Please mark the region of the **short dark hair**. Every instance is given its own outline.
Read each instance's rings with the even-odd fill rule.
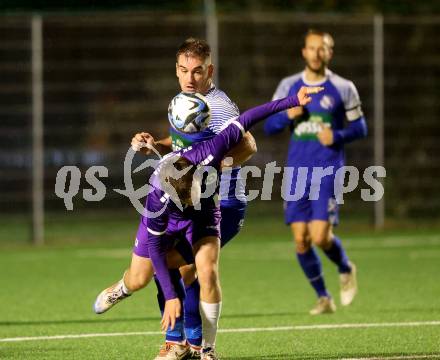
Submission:
[[[332,36],[327,32],[322,31],[317,29],[313,29],[313,28],[307,31],[304,37],[304,46],[305,48],[307,38],[312,35],[315,35],[320,36],[326,39],[331,50],[334,46],[334,40]]]
[[[188,56],[193,56],[201,58],[202,60],[206,60],[211,54],[211,49],[208,43],[204,40],[191,37],[185,40],[178,48],[176,55],[176,63],[180,55],[184,54]]]

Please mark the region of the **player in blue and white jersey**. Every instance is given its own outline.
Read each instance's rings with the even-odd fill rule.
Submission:
[[[358,93],[353,82],[338,76],[327,68],[333,54],[333,38],[327,33],[311,30],[306,35],[302,54],[306,64],[304,71],[285,78],[279,84],[272,99],[278,99],[295,93],[303,86],[321,86],[325,89],[307,105],[275,114],[268,118],[265,123],[265,132],[270,135],[278,133],[288,127],[291,132],[286,166],[294,168],[292,182],[283,190],[285,202],[285,221],[290,227],[295,241],[297,258],[305,274],[318,296],[318,301],[315,307],[309,312],[313,315],[334,312],[337,308],[325,285],[322,273],[321,260],[312,245],[318,246],[337,267],[340,274],[340,299],[342,305],[349,305],[353,300],[357,292],[356,267],[348,258],[339,238],[333,233],[333,227],[338,221],[338,208],[335,197],[335,172],[344,165],[344,144],[365,137],[367,133],[367,129]],[[320,179],[312,177],[313,169],[318,167],[332,169],[331,174]],[[296,193],[296,185],[305,190],[300,199],[289,200],[287,195]],[[308,172],[300,172],[301,167]]]
[[[230,119],[239,116],[239,111],[237,107],[222,90],[216,88],[212,81],[214,68],[210,58],[210,49],[206,42],[195,39],[187,39],[178,49],[176,57],[176,75],[183,92],[198,92],[204,95],[210,108],[211,118],[207,128],[199,133],[183,133],[170,126],[170,137],[173,151],[189,146],[194,143],[210,139],[220,132],[225,123]],[[228,154],[233,160],[231,169],[223,172],[220,179],[221,239],[222,247],[234,237],[240,230],[243,224],[246,206],[244,182],[239,176],[240,164],[249,159],[256,150],[255,142],[251,134],[247,133],[239,145]],[[181,269],[186,291],[184,324],[188,343],[195,349],[201,346],[202,323],[199,310],[199,285],[195,273],[195,266],[191,265]],[[180,340],[169,331],[165,340],[169,342]],[[163,349],[170,348],[165,345]]]
[[[176,55],[176,73],[182,92],[198,92],[203,94],[207,100],[210,108],[211,118],[208,128],[201,132],[188,134],[180,132],[172,127],[170,129],[170,137],[155,142],[155,146],[165,153],[171,150],[178,150],[194,143],[210,139],[214,137],[228,120],[239,116],[239,111],[237,107],[224,92],[216,88],[212,81],[214,67],[211,61],[209,45],[205,41],[189,38],[179,48]],[[243,223],[246,206],[246,200],[243,180],[239,178],[239,165],[251,157],[256,150],[255,140],[248,131],[239,144],[228,153],[227,157],[233,159],[221,176],[220,193],[221,217],[221,245],[223,246],[239,232]],[[150,274],[151,265],[146,262],[145,258],[133,252],[131,266],[124,275],[123,279],[101,293],[98,297],[96,310],[100,313],[105,311],[131,293],[144,287],[152,279],[146,274]],[[192,347],[194,356],[200,347],[202,338],[202,323],[199,310],[199,298],[200,288],[196,277],[194,264],[180,269],[184,280],[186,293],[184,322],[187,341]],[[178,347],[172,345],[181,343],[182,339],[172,331],[168,331],[166,338],[167,343],[163,346],[157,359],[172,359],[172,354]],[[132,143],[135,147],[139,142],[154,141],[149,133],[140,133],[135,135]],[[160,293],[158,297],[162,307],[164,302],[163,297]]]

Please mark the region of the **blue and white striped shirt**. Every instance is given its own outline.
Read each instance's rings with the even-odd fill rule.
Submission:
[[[239,110],[236,104],[230,100],[230,99],[222,90],[218,89],[213,85],[210,90],[204,95],[206,98],[211,111],[211,119],[208,125],[208,129],[209,129],[216,134],[219,133],[224,125],[229,119],[234,118],[239,116]]]
[[[187,146],[194,142],[208,140],[221,131],[227,121],[240,115],[237,105],[221,90],[212,85],[208,92],[203,94],[206,98],[210,108],[211,116],[210,122],[205,130],[199,133],[183,134],[172,128],[170,130],[171,137],[173,138],[173,150],[177,150],[183,146]],[[246,202],[244,179],[239,175],[240,167],[236,167],[231,170],[223,172],[220,178],[220,189],[219,193],[222,206],[242,206],[242,202]]]

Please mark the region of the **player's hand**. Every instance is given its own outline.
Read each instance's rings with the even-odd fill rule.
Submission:
[[[320,92],[325,89],[324,88],[319,86],[311,87],[306,86],[302,86],[298,92],[297,95],[298,101],[299,99],[299,104],[302,106],[306,105],[312,101],[312,98],[308,95],[315,94]]]
[[[142,153],[146,155],[151,155],[152,151],[151,147],[155,145],[155,141],[152,135],[146,132],[142,132],[140,133],[135,134],[131,141],[131,146],[133,150],[142,152]]]
[[[333,131],[328,127],[324,126],[321,126],[321,129],[317,134],[318,139],[322,145],[326,146],[330,146],[333,145],[334,141]]]
[[[179,299],[178,298],[174,298],[166,301],[165,304],[163,316],[161,322],[161,327],[162,331],[166,331],[169,327],[173,330],[175,325],[176,319],[177,318],[181,316],[181,303]]]
[[[287,115],[290,120],[294,120],[302,117],[303,116],[305,112],[303,107],[302,106],[298,106],[296,107],[295,107],[287,109]]]

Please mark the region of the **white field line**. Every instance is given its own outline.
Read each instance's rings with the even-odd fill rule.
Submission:
[[[410,360],[417,359],[440,359],[440,354],[434,354],[430,355],[411,355],[393,356],[375,357],[371,357],[351,358],[342,358],[338,360],[391,360],[402,360],[406,359]]]
[[[400,327],[440,326],[440,321],[427,321],[423,322],[402,322],[384,323],[332,324],[310,325],[287,326],[273,327],[249,328],[219,329],[219,333],[243,333],[266,332],[291,331],[294,330],[315,330],[338,329],[369,328]],[[164,333],[157,331],[151,331],[147,332],[129,332],[107,333],[72,334],[48,336],[24,337],[4,338],[0,338],[0,342],[18,342],[29,341],[52,340],[75,339],[83,338],[102,337],[135,336],[145,336],[160,335]]]

